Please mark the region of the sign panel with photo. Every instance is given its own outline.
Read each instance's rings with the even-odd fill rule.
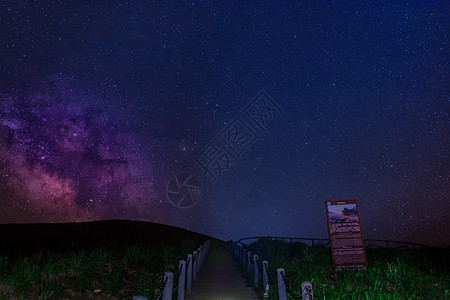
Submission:
[[[356,199],[346,199],[344,200],[332,200],[326,201],[326,207],[330,245],[333,263],[333,268],[336,270],[348,270],[367,269],[367,262],[361,228],[358,208]]]

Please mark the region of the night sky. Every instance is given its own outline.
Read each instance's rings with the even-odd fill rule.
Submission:
[[[0,223],[79,222],[108,219],[144,220],[178,226],[227,240],[248,236],[269,235],[324,238],[328,236],[325,211],[325,200],[354,198],[358,200],[364,238],[398,240],[441,246],[450,245],[450,130],[449,1],[263,1],[192,2],[128,1],[2,1],[0,8]]]

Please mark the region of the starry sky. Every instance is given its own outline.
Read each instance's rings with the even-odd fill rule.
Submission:
[[[178,226],[227,240],[249,236],[268,235],[324,238],[328,236],[325,211],[325,200],[357,198],[364,237],[414,242],[437,246],[450,245],[449,149],[450,145],[449,3],[445,1],[232,1],[14,1],[0,0],[0,223],[79,222],[108,219],[144,220]]]

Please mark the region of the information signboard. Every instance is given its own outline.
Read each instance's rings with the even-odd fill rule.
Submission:
[[[360,223],[359,213],[356,199],[345,199],[343,200],[332,200],[326,201],[326,207],[330,245],[333,264],[333,268],[336,270],[348,270],[367,269],[367,262],[363,238]]]

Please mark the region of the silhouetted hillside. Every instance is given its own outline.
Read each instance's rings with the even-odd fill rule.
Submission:
[[[82,223],[47,223],[25,224],[0,224],[1,241],[0,248],[0,253],[11,252],[26,252],[36,250],[70,250],[76,248],[85,248],[101,246],[113,244],[120,246],[125,246],[135,243],[146,243],[153,244],[165,241],[170,241],[174,240],[178,241],[188,239],[194,240],[198,245],[211,238],[210,237],[179,228],[150,222],[122,220],[107,220]]]
[[[342,215],[352,217],[357,217],[357,211],[356,207],[352,208],[353,209],[349,209],[345,207],[344,208],[342,212]]]

